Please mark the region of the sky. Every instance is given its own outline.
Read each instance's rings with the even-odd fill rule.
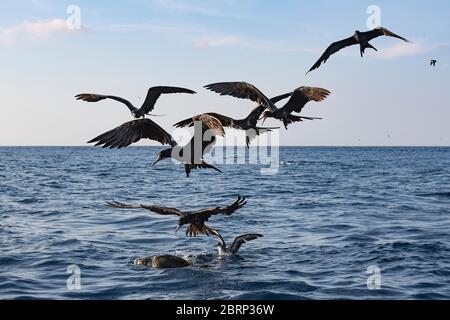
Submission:
[[[166,116],[153,119],[171,133],[173,123],[200,113],[213,111],[237,118],[245,118],[255,106],[253,102],[218,95],[202,88],[206,84],[225,81],[245,81],[254,84],[268,96],[275,96],[305,85],[328,88],[332,93],[325,102],[308,104],[303,114],[324,119],[292,125],[288,131],[280,130],[280,145],[320,146],[450,146],[450,2],[446,0],[424,1],[344,0],[340,1],[324,0],[307,1],[289,0],[120,0],[116,1],[54,0],[0,0],[0,146],[86,145],[88,140],[131,119],[128,109],[112,100],[93,104],[76,101],[74,95],[87,92],[123,96],[137,105],[142,103],[149,87],[159,85],[183,86],[194,90],[199,94],[163,96],[158,102],[155,113]],[[379,52],[370,52],[360,59],[358,47],[347,48],[336,54],[323,66],[310,74],[304,75],[331,42],[350,37],[355,30],[366,31],[373,16],[367,7],[378,6],[382,26],[411,40],[409,45],[396,39],[381,37],[371,41]],[[436,68],[430,68],[429,61],[434,57],[438,62]],[[149,140],[142,145],[158,145]],[[279,126],[276,120],[265,124]]]

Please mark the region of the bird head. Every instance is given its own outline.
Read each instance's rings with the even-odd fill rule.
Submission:
[[[170,158],[171,158],[172,154],[172,149],[167,149],[160,152],[159,152],[158,156],[156,160],[152,165],[153,166],[154,166],[159,162],[165,159]]]

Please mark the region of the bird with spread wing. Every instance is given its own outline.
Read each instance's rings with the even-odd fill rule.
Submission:
[[[173,215],[179,217],[178,224],[176,231],[182,226],[187,224],[186,235],[194,238],[198,235],[204,235],[208,236],[211,234],[221,237],[217,230],[205,224],[212,216],[221,214],[227,216],[229,216],[246,205],[246,201],[245,197],[240,197],[232,204],[228,206],[203,209],[192,211],[181,211],[175,208],[163,207],[151,205],[130,205],[114,201],[112,202],[107,202],[106,205],[113,208],[124,209],[145,209],[161,215]]]
[[[179,146],[169,133],[152,120],[146,118],[132,121],[123,124],[89,141],[88,143],[95,143],[95,146],[101,146],[104,148],[119,149],[127,147],[143,139],[148,139],[156,141],[164,145],[170,145],[170,148],[164,150],[159,153],[157,160],[152,164],[154,165],[162,160],[172,158],[184,163],[186,175],[189,177],[192,170],[197,169],[211,169],[222,172],[212,165],[208,164],[203,158],[206,153],[210,152],[216,141],[216,136],[224,136],[225,132],[221,123],[216,117],[205,115],[198,119],[199,126],[195,126],[194,135],[188,144],[184,146]],[[201,143],[196,143],[198,138]],[[199,145],[202,150],[197,150]]]
[[[408,42],[410,41],[394,33],[383,27],[379,27],[370,31],[364,32],[356,31],[354,35],[348,38],[332,43],[325,51],[319,59],[311,68],[307,73],[319,68],[322,63],[326,63],[330,56],[347,47],[359,44],[360,48],[360,54],[362,58],[366,49],[369,48],[378,51],[378,50],[368,42],[380,36],[392,37]]]
[[[195,94],[196,92],[189,89],[177,87],[163,86],[156,87],[151,87],[148,91],[145,101],[139,109],[134,106],[131,102],[121,97],[109,95],[91,94],[79,94],[75,96],[76,99],[88,102],[97,102],[108,99],[114,100],[118,102],[122,103],[127,106],[131,113],[134,118],[138,119],[143,118],[147,115],[154,110],[157,101],[161,95],[166,94],[184,93],[189,94]]]
[[[257,239],[263,237],[263,235],[259,234],[247,234],[236,237],[230,247],[227,247],[227,245],[225,241],[218,231],[217,233],[213,234],[216,235],[220,240],[220,242],[215,246],[217,247],[219,251],[219,255],[232,255],[238,253],[242,245],[250,241],[256,240]]]
[[[268,118],[276,118],[283,122],[286,130],[289,124],[305,120],[315,120],[320,118],[297,116],[290,114],[293,112],[301,112],[306,103],[310,101],[323,101],[331,92],[322,88],[306,87],[302,87],[287,95],[287,97],[291,97],[285,106],[281,108],[276,107],[275,103],[269,99],[258,89],[254,85],[244,82],[224,82],[209,85],[205,87],[222,95],[226,95],[245,99],[249,99],[260,104],[260,105],[255,111],[255,115],[259,113],[260,116],[264,111],[263,118],[264,120]]]
[[[192,127],[196,121],[201,118],[204,114],[217,118],[221,123],[223,127],[226,127],[245,131],[247,148],[249,146],[252,140],[256,138],[258,135],[266,133],[279,128],[266,128],[258,127],[257,123],[260,118],[266,107],[262,105],[258,105],[245,119],[234,119],[230,117],[220,114],[213,112],[211,112],[195,116],[191,118],[178,122],[174,126],[179,128],[188,127]],[[291,96],[292,92],[269,99],[274,104]]]

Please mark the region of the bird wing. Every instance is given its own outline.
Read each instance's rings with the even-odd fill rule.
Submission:
[[[196,221],[200,222],[204,222],[208,221],[211,216],[221,214],[229,216],[246,205],[245,197],[241,197],[239,196],[237,200],[231,205],[224,207],[219,207],[199,210],[195,212],[192,213],[192,216],[194,216]]]
[[[163,93],[164,94],[184,93],[191,94],[195,94],[196,92],[189,89],[177,87],[161,86],[157,86],[159,87],[153,87],[149,89],[145,100],[142,106],[139,110],[140,114],[144,115],[147,114],[153,110],[157,101]]]
[[[295,112],[300,113],[305,105],[310,101],[314,101],[319,102],[325,100],[331,92],[326,89],[322,88],[314,87],[301,87],[295,90],[290,99],[283,108],[288,110],[290,113]]]
[[[252,111],[246,119],[256,126],[257,121],[259,120],[262,114],[266,109],[267,108],[261,105],[252,110]],[[293,92],[289,92],[291,93],[288,93],[271,98],[270,101],[274,104],[278,103],[279,102],[292,96]]]
[[[151,205],[141,205],[141,208],[148,210],[161,215],[172,215],[181,216],[181,212],[177,209],[176,208],[164,207],[157,206]]]
[[[217,113],[211,112],[209,113],[204,113],[207,115],[215,118],[218,119],[223,127],[229,127],[232,125],[233,119],[229,117]],[[190,127],[194,126],[194,122],[197,121],[201,121],[200,118],[203,114],[202,115],[198,115],[185,120],[179,122],[174,125],[174,127],[182,128],[185,127]]]
[[[244,99],[248,99],[262,105],[267,108],[274,110],[275,108],[274,104],[258,89],[254,85],[244,82],[223,82],[221,83],[216,83],[205,86],[206,89],[213,91],[221,95],[225,95],[232,96],[238,98]]]
[[[392,32],[385,28],[381,27],[365,32],[362,33],[364,37],[367,41],[369,41],[380,36],[386,36],[393,37],[399,39],[400,39],[406,42],[410,42],[410,41]]]
[[[180,211],[174,208],[162,207],[150,205],[131,205],[115,201],[111,201],[113,202],[106,202],[106,205],[113,208],[124,209],[145,209],[163,215],[175,215],[179,216],[182,215]]]
[[[186,175],[189,178],[192,171],[192,170],[201,169],[212,169],[220,173],[222,173],[222,171],[215,167],[216,166],[211,165],[206,162],[202,160],[202,163],[200,164],[196,164],[188,163],[184,164]]]
[[[230,250],[233,254],[237,253],[243,244],[249,241],[255,240],[261,237],[263,237],[263,235],[259,234],[247,234],[239,236],[234,240],[234,241],[230,247]]]
[[[225,131],[221,122],[219,119],[211,115],[207,114],[203,114],[199,116],[198,115],[197,121],[202,122],[202,129],[203,131],[210,130],[215,134],[213,135],[225,136]]]
[[[174,143],[171,135],[150,119],[140,119],[138,120],[130,121],[95,138],[87,143],[96,143],[95,146],[103,146],[103,148],[123,148],[137,142],[142,139],[149,139],[157,141],[164,145],[166,144],[173,145]]]
[[[131,102],[123,98],[116,96],[107,95],[93,94],[79,94],[75,96],[76,100],[80,100],[88,102],[98,102],[102,100],[109,99],[111,99],[122,103],[126,105],[130,111],[137,111],[137,109],[133,106]]]
[[[332,43],[325,51],[319,59],[311,68],[307,73],[308,73],[318,68],[319,68],[322,63],[326,63],[330,56],[344,48],[350,46],[357,44],[358,44],[358,42],[354,36]]]

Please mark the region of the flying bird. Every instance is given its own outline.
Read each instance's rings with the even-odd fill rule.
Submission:
[[[270,131],[279,128],[266,128],[258,127],[257,123],[262,114],[267,107],[260,105],[253,110],[246,118],[242,119],[234,119],[230,117],[220,114],[212,112],[206,113],[206,115],[212,116],[218,119],[221,123],[223,127],[227,127],[239,130],[244,130],[246,135],[246,143],[248,148],[251,142],[251,141],[259,135]],[[193,127],[195,122],[205,114],[202,114],[185,120],[181,121],[173,126],[180,128],[187,127]],[[293,94],[291,93],[284,94],[270,99],[271,103],[276,103],[289,97]]]
[[[130,111],[133,117],[137,119],[143,118],[147,115],[154,110],[155,105],[160,96],[164,94],[184,93],[189,94],[195,94],[196,92],[189,89],[177,87],[163,86],[159,86],[157,87],[151,87],[148,91],[146,98],[143,104],[139,109],[134,106],[131,102],[121,97],[109,95],[91,94],[79,94],[75,96],[76,99],[88,102],[98,102],[103,100],[108,99],[114,100],[122,103],[126,105]]]
[[[110,207],[122,209],[145,209],[161,215],[174,215],[179,217],[176,233],[182,225],[187,225],[186,236],[195,237],[198,235],[204,235],[208,236],[211,234],[221,237],[217,230],[205,224],[212,216],[221,214],[227,216],[229,216],[246,205],[245,197],[240,197],[232,204],[228,206],[203,209],[192,211],[181,211],[175,208],[163,207],[151,205],[130,205],[114,201],[112,202],[107,202],[106,205]]]
[[[316,120],[321,118],[317,118],[291,115],[294,112],[300,113],[303,109],[307,103],[311,101],[320,102],[326,99],[331,93],[329,90],[323,88],[313,87],[300,87],[294,91],[289,101],[283,107],[278,109],[274,111],[268,110],[263,113],[263,123],[268,118],[274,118],[282,121],[287,130],[289,125],[296,122],[300,122],[304,120]]]
[[[164,145],[169,145],[172,147],[159,152],[157,160],[152,164],[154,165],[162,160],[172,158],[184,163],[185,171],[188,178],[193,169],[212,169],[221,172],[220,170],[204,161],[203,156],[211,151],[213,145],[215,144],[217,135],[224,136],[225,132],[223,127],[220,121],[212,116],[205,115],[198,119],[200,125],[195,127],[194,134],[192,138],[188,144],[184,146],[179,146],[175,141],[170,134],[153,121],[149,119],[140,119],[128,122],[96,137],[88,142],[104,148],[119,149],[124,148],[143,139],[148,139],[156,141]],[[197,150],[197,139],[201,139],[201,150]],[[208,132],[210,136],[206,137],[205,132]]]
[[[260,234],[247,234],[236,237],[231,246],[227,247],[226,243],[223,238],[218,231],[215,235],[220,238],[220,242],[215,246],[217,247],[219,251],[219,255],[232,255],[237,253],[243,244],[244,244],[249,241],[255,240],[264,236]]]
[[[344,48],[347,47],[359,44],[360,48],[360,54],[362,58],[366,49],[369,48],[378,51],[378,50],[368,42],[380,36],[387,36],[396,38],[402,40],[406,42],[411,42],[403,37],[397,35],[385,28],[380,27],[370,31],[364,32],[356,31],[354,35],[346,39],[332,43],[326,50],[315,64],[311,68],[306,74],[320,67],[321,64],[326,62],[330,57],[330,56]]]
[[[434,59],[430,61],[430,66],[431,66],[435,67],[437,62],[437,60],[434,60]]]
[[[226,82],[222,83],[216,83],[205,87],[220,94],[249,99],[258,102],[261,106],[254,110],[258,110],[256,114],[264,112],[267,109],[263,116],[264,119],[270,117],[276,118],[284,122],[285,129],[290,123],[306,120],[315,120],[320,118],[302,117],[290,115],[293,112],[300,112],[306,103],[311,100],[320,101],[324,100],[330,93],[328,90],[320,88],[302,87],[290,94],[291,98],[284,107],[279,109],[274,102],[269,99],[258,89],[254,85],[244,82]]]
[[[206,85],[205,88],[221,95],[225,95],[230,96],[237,98],[244,99],[248,99],[255,102],[264,107],[272,110],[276,109],[275,103],[268,98],[257,88],[253,85],[246,82],[220,82],[222,83],[217,83]]]

